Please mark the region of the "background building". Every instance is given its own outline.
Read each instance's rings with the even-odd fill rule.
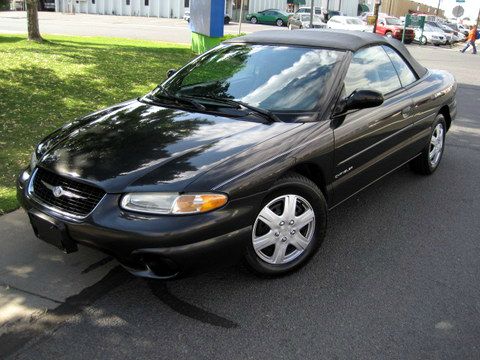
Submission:
[[[55,10],[61,12],[69,12],[113,15],[142,16],[174,18],[180,18],[184,16],[185,9],[189,8],[189,4],[191,0],[55,0]],[[288,3],[293,3],[298,9],[298,6],[310,6],[312,0],[244,0],[244,15],[250,12],[255,12],[267,9],[276,9],[285,10],[289,7]],[[314,0],[315,6],[320,6],[330,10],[336,10],[341,11],[347,15],[356,16],[357,14],[359,2],[364,4],[365,0]],[[233,20],[239,20],[241,0],[225,0],[225,12],[230,15]]]
[[[432,6],[427,5],[422,3],[408,0],[382,0],[382,4],[380,10],[380,12],[386,13],[390,15],[398,17],[403,16],[410,13],[419,13],[424,14],[437,15],[436,12],[437,8]],[[440,9],[439,10],[438,16],[443,17],[444,15],[444,10]]]

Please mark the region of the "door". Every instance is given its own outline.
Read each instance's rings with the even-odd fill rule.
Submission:
[[[290,21],[291,27],[293,29],[297,29],[301,27],[301,16],[303,15],[295,15],[291,17],[289,21]]]
[[[266,11],[264,14],[262,22],[272,24],[276,21],[277,17],[277,13],[273,11]]]
[[[354,54],[345,78],[343,96],[348,96],[356,90],[376,90],[384,95],[384,103],[378,107],[354,111],[344,116],[343,122],[334,129],[335,142],[334,171],[333,188],[336,203],[342,201],[408,160],[411,154],[405,150],[408,146],[413,135],[412,100],[402,85],[396,69],[385,49],[381,46],[374,46],[361,49]]]
[[[379,18],[378,20],[376,29],[376,33],[380,34],[385,35],[386,29],[386,20],[383,18]]]

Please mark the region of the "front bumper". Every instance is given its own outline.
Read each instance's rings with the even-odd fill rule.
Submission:
[[[23,208],[28,212],[40,212],[64,224],[68,234],[74,242],[93,247],[112,255],[131,272],[137,275],[147,277],[166,278],[234,263],[243,256],[249,239],[256,212],[261,204],[263,193],[231,201],[222,208],[208,213],[192,215],[174,216],[141,214],[122,210],[119,205],[121,194],[106,194],[94,210],[86,217],[80,220],[70,217],[44,205],[29,194],[28,187],[30,176],[28,168],[19,175],[17,182],[17,197]]]

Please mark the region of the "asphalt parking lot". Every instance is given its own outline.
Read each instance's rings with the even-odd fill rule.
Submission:
[[[457,119],[447,137],[447,145],[441,166],[432,177],[420,177],[404,167],[332,211],[325,242],[319,252],[305,268],[287,277],[271,280],[256,278],[240,265],[177,281],[161,282],[134,278],[103,254],[85,250],[68,257],[36,240],[32,235],[21,211],[0,217],[0,244],[22,244],[30,252],[23,263],[13,263],[17,254],[0,252],[0,287],[11,298],[1,297],[0,304],[51,309],[45,313],[37,313],[27,320],[21,318],[0,331],[0,356],[22,359],[60,358],[77,359],[91,358],[240,359],[293,359],[352,359],[478,359],[480,355],[480,181],[480,85],[480,57],[452,50],[411,46],[410,50],[425,66],[450,70],[459,82],[459,111]]]

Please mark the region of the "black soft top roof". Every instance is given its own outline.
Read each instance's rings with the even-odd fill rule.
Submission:
[[[289,31],[269,30],[257,32],[225,41],[227,43],[245,43],[266,44],[295,45],[328,48],[354,52],[366,46],[377,45],[388,45],[396,49],[412,67],[420,78],[428,71],[427,69],[417,62],[411,55],[405,46],[399,41],[395,39],[382,36],[372,33],[356,31],[330,30],[301,30]]]

